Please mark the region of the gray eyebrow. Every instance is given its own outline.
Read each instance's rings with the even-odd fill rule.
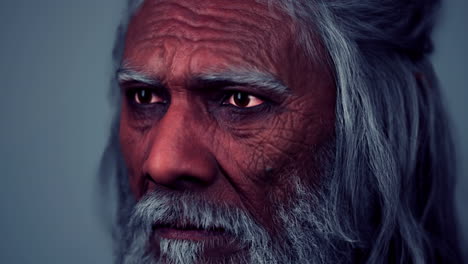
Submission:
[[[141,72],[136,71],[128,68],[122,67],[118,69],[116,73],[116,77],[118,82],[121,83],[129,81],[136,81],[150,85],[161,85],[161,81],[160,81]]]
[[[291,90],[281,81],[273,75],[269,73],[252,70],[229,70],[227,71],[222,71],[218,72],[216,71],[197,74],[194,78],[195,81],[202,83],[225,82],[242,85],[248,85],[255,89],[263,90],[265,92],[282,96],[291,94]],[[132,69],[130,68],[122,67],[117,70],[116,76],[119,83],[130,81],[136,81],[150,85],[157,86],[162,86],[162,82],[158,79],[151,77],[144,73]]]
[[[200,82],[226,82],[244,85],[248,85],[258,89],[263,90],[269,93],[280,95],[286,95],[291,94],[290,88],[285,85],[277,78],[273,75],[269,73],[261,72],[257,71],[237,70],[229,70],[231,71],[215,72],[211,72],[199,74],[194,78]]]

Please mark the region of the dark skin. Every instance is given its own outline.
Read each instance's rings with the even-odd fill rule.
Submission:
[[[321,62],[324,58],[307,59],[302,48],[294,42],[294,24],[290,18],[279,11],[251,1],[235,1],[213,0],[205,1],[185,0],[181,1],[146,1],[131,21],[126,37],[123,68],[130,69],[152,82],[142,81],[137,78],[123,78],[120,82],[123,95],[120,125],[120,142],[129,173],[131,189],[137,200],[152,190],[159,188],[174,192],[192,192],[212,202],[224,202],[249,212],[257,222],[274,234],[275,228],[272,218],[275,206],[267,197],[275,196],[277,200],[287,201],[290,185],[287,177],[280,177],[280,170],[286,166],[305,166],[296,162],[315,154],[311,150],[333,139],[336,92],[330,68]],[[226,81],[211,83],[196,78],[208,72],[224,73],[246,69],[273,77],[288,89],[283,93],[269,93],[257,84]],[[199,236],[175,231],[167,237],[183,239],[210,239],[210,236]],[[320,174],[304,181],[315,183],[320,182]],[[316,50],[322,50],[318,40]],[[307,164],[312,167],[320,164]]]

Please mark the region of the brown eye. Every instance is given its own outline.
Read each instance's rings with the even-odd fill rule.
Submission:
[[[240,108],[248,108],[256,106],[262,104],[264,101],[256,97],[244,92],[235,92],[229,97],[228,102],[230,104],[236,106]]]
[[[165,101],[155,93],[152,91],[148,89],[139,89],[135,94],[134,99],[137,104],[146,104],[161,103]]]

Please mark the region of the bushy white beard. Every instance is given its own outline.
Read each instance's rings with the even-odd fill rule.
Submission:
[[[248,214],[241,210],[224,204],[215,204],[201,199],[190,194],[177,194],[160,191],[156,191],[148,195],[136,205],[124,231],[125,235],[120,252],[119,263],[128,264],[153,264],[164,263],[175,264],[216,263],[311,263],[343,263],[348,261],[348,253],[338,248],[341,241],[334,233],[326,203],[325,187],[319,192],[296,181],[292,197],[287,203],[280,205],[277,213],[276,220],[283,232],[278,236],[273,237]],[[233,240],[227,243],[241,244],[246,250],[243,254],[237,254],[221,259],[208,259],[203,257],[203,252],[206,242],[198,241],[157,238],[152,236],[154,224],[180,221],[182,219],[202,229],[222,228],[233,235]],[[159,244],[159,248],[149,248],[151,244]]]
[[[271,242],[267,232],[253,221],[251,217],[242,210],[223,204],[216,204],[202,200],[197,196],[190,194],[177,194],[160,191],[154,191],[139,202],[135,207],[125,231],[125,243],[122,254],[122,262],[126,264],[133,263],[172,263],[176,264],[209,263],[210,259],[200,259],[206,242],[158,238],[154,238],[159,240],[152,243],[159,242],[159,248],[150,250],[149,245],[152,239],[152,227],[156,224],[164,224],[178,222],[182,220],[191,225],[201,229],[207,230],[221,228],[233,236],[232,241],[223,241],[227,243],[240,244],[249,247],[249,251],[260,253],[262,248],[268,248]],[[232,256],[233,263],[239,263],[239,256]],[[264,252],[262,258],[271,259],[272,257],[264,255],[269,252]],[[225,261],[230,262],[228,257]]]

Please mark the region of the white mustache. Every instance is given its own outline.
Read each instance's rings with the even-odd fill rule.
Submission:
[[[198,229],[205,230],[222,231],[232,235],[241,241],[246,242],[252,238],[267,233],[264,229],[256,223],[252,216],[240,209],[223,203],[216,203],[204,200],[199,197],[189,194],[178,194],[168,193],[164,191],[153,191],[138,202],[134,208],[128,227],[134,230],[137,228],[144,231],[148,235],[156,227],[173,227],[179,229]]]

